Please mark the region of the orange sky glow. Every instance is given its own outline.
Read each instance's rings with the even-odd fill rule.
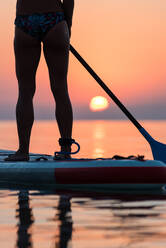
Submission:
[[[166,110],[164,113],[162,108],[165,104],[166,92],[166,75],[165,71],[166,59],[166,17],[165,13],[166,5],[166,0],[90,0],[75,0],[75,9],[73,21],[71,44],[72,44],[103,80],[107,85],[119,98],[122,102],[136,113],[140,111],[141,116],[141,108],[148,106],[150,112],[151,110],[155,116],[161,112],[161,116],[166,119]],[[4,111],[8,111],[10,117],[14,111],[14,105],[17,99],[17,83],[14,70],[13,37],[14,26],[13,22],[15,15],[15,8],[16,0],[6,0],[1,3],[0,14],[0,30],[1,34],[0,49],[1,58],[0,61],[0,106],[0,114],[3,116]],[[70,94],[74,109],[84,108],[85,112],[89,110],[89,102],[94,96],[101,95],[110,100],[106,94],[88,73],[71,54],[70,57],[68,80]],[[37,109],[46,109],[53,108],[54,104],[49,87],[49,83],[47,69],[42,55],[42,57],[37,74],[37,90],[34,101]],[[109,113],[106,114],[111,116],[112,107],[113,103],[111,101]],[[155,107],[157,110],[153,112]],[[145,113],[142,113],[143,117]]]

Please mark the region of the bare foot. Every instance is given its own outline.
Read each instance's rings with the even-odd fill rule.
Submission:
[[[71,155],[67,153],[63,152],[65,153],[61,152],[55,152],[53,159],[56,160],[70,160],[71,159]]]
[[[16,153],[8,155],[8,157],[3,160],[6,161],[15,162],[22,161],[29,161],[29,154],[20,152],[21,151],[17,151]]]

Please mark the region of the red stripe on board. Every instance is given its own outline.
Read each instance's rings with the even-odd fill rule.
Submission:
[[[166,183],[166,168],[162,167],[101,167],[91,168],[93,167],[89,168],[56,168],[55,170],[55,174],[56,182],[60,184],[115,184],[122,184],[120,183],[126,184],[131,183],[143,184],[153,183],[151,184],[160,183]]]

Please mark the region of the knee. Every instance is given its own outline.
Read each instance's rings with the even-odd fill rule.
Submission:
[[[54,96],[58,97],[62,97],[68,94],[67,81],[67,79],[65,78],[59,78],[53,79],[52,77],[51,82],[51,90]]]
[[[58,86],[60,87],[56,86],[52,86],[51,89],[53,95],[56,101],[60,102],[64,102],[69,99],[68,91],[67,87],[63,86]]]
[[[35,86],[26,86],[28,85],[24,86],[20,86],[19,84],[19,99],[20,99],[25,102],[26,102],[33,99],[35,92]]]

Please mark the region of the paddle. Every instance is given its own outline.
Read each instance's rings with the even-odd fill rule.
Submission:
[[[86,69],[91,75],[98,83],[103,89],[111,98],[118,106],[122,111],[130,120],[136,127],[139,131],[144,137],[150,145],[151,147],[152,153],[155,160],[159,160],[165,163],[166,163],[166,145],[159,142],[152,138],[149,134],[140,124],[126,108],[120,101],[106,85],[101,79],[87,63],[74,48],[71,44],[70,46],[70,50],[73,54],[78,60]]]

